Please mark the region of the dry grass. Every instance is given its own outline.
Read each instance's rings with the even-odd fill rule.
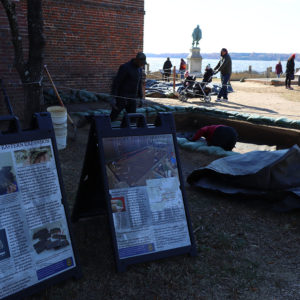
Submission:
[[[300,212],[284,214],[275,213],[266,208],[253,205],[253,203],[260,203],[257,198],[231,197],[202,190],[196,190],[186,185],[186,193],[198,251],[198,257],[179,256],[129,267],[127,273],[116,274],[110,238],[109,226],[105,216],[78,222],[74,227],[75,239],[83,272],[83,278],[77,281],[68,280],[52,287],[40,294],[28,299],[71,300],[100,299],[227,299],[300,299],[300,290],[299,285],[300,271],[299,267],[300,261],[299,253],[300,239]],[[59,152],[65,188],[69,205],[73,207],[87,141],[88,127],[78,129],[77,142],[68,141],[68,148]],[[217,158],[200,154],[192,153],[180,150],[180,156],[184,179],[194,169],[209,163]]]

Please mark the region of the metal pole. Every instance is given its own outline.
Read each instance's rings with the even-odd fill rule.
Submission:
[[[176,79],[176,66],[174,66],[173,69],[173,93],[175,93],[175,89]]]

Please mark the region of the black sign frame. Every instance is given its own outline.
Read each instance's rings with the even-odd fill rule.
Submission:
[[[83,218],[87,218],[107,213],[110,225],[112,242],[115,256],[117,271],[122,272],[126,271],[127,266],[138,263],[150,261],[177,255],[186,254],[193,256],[197,254],[189,212],[185,194],[184,183],[178,152],[174,119],[172,113],[159,113],[154,124],[147,124],[144,115],[140,114],[126,114],[123,119],[120,127],[112,127],[109,116],[105,115],[91,116],[90,121],[91,124],[85,158],[75,204],[72,213],[72,221],[75,222]],[[105,159],[104,154],[103,139],[109,137],[143,136],[146,135],[162,135],[165,134],[171,134],[173,139],[173,143],[176,159],[179,179],[189,235],[191,244],[188,246],[122,259],[119,258],[116,235],[111,204],[111,196],[109,192],[109,187],[108,180],[105,168]],[[136,126],[132,126],[131,120],[136,121]]]
[[[75,263],[75,267],[53,276],[48,279],[46,279],[39,283],[35,284],[13,294],[9,295],[2,299],[8,300],[15,299],[21,299],[40,292],[48,287],[70,278],[78,279],[82,277],[82,273],[77,250],[75,245],[71,226],[70,217],[64,187],[61,171],[55,135],[50,114],[47,112],[35,113],[32,120],[31,128],[26,130],[22,130],[20,124],[19,120],[16,116],[12,115],[0,116],[0,123],[9,123],[8,130],[4,131],[0,131],[0,146],[3,145],[19,143],[45,139],[51,139],[54,156],[57,172],[62,198],[62,205],[63,205],[66,218],[66,223],[69,232]]]

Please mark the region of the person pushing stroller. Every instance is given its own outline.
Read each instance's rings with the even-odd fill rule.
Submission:
[[[222,48],[220,53],[221,57],[220,60],[214,69],[214,74],[217,74],[219,71],[221,74],[221,82],[222,86],[219,92],[217,97],[216,102],[222,102],[220,101],[228,102],[228,93],[227,86],[230,80],[231,75],[232,71],[232,61],[230,56],[226,48]]]

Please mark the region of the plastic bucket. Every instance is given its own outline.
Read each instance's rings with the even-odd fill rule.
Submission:
[[[63,124],[54,124],[53,122],[53,126],[55,134],[58,151],[59,150],[66,148],[67,144],[67,123]]]
[[[66,108],[59,106],[52,106],[47,108],[47,111],[50,113],[56,138],[57,148],[59,150],[66,148],[67,144],[67,112]]]
[[[67,145],[67,137],[66,135],[64,136],[56,136],[56,141],[58,151],[59,150],[65,149]]]
[[[51,115],[52,120],[53,124],[63,124],[67,122],[67,111],[65,107],[57,106],[50,106],[52,107],[48,107],[47,110]]]
[[[53,126],[55,133],[56,136],[67,136],[67,126],[66,122],[65,124],[54,124],[53,122]]]

